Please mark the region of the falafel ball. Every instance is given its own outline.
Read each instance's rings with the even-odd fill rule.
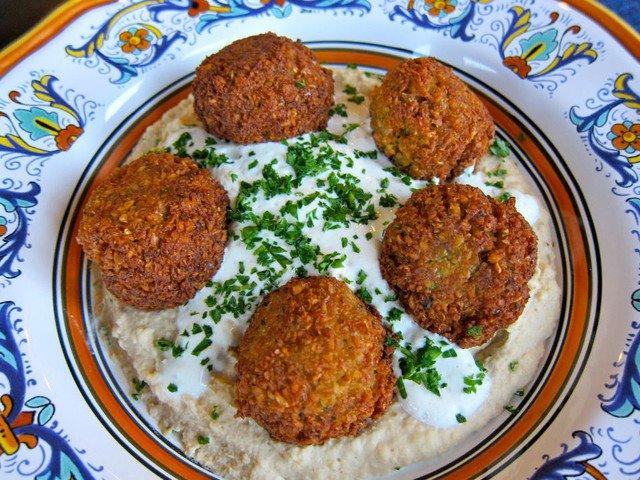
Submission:
[[[242,144],[270,141],[277,141],[326,127],[333,100],[334,86],[331,71],[321,67],[311,50],[299,42],[270,33],[245,38],[234,42],[204,60],[196,71],[193,89],[195,111],[209,133],[223,139]]]
[[[217,271],[221,263],[227,238],[227,211],[229,200],[223,187],[204,169],[200,169],[190,158],[183,158],[167,153],[148,153],[115,171],[91,193],[81,213],[77,238],[87,257],[99,267],[105,285],[110,292],[121,301],[142,310],[159,310],[179,306],[191,298]]]
[[[494,133],[494,125],[488,110],[470,88],[455,75],[450,68],[432,58],[425,57],[403,61],[387,73],[381,85],[372,92],[370,105],[371,123],[376,144],[400,169],[416,179],[431,180],[434,176],[444,181],[461,174],[464,169],[472,165],[487,152]]]
[[[529,298],[528,282],[535,270],[537,259],[537,237],[528,223],[515,209],[515,199],[511,198],[503,203],[488,197],[477,187],[455,184],[428,187],[416,191],[396,213],[396,217],[386,230],[381,248],[380,261],[382,275],[396,292],[402,304],[422,327],[442,335],[464,348],[480,345],[491,339],[497,330],[507,327],[519,317]]]
[[[236,393],[238,416],[251,418],[268,431],[273,439],[300,445],[321,444],[329,438],[356,435],[386,411],[393,398],[395,380],[391,366],[392,349],[385,345],[386,331],[377,312],[363,303],[343,282],[330,277],[312,277],[304,279],[297,277],[267,296],[257,308],[240,343],[238,355]]]

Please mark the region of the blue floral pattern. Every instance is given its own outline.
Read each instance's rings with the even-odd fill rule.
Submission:
[[[11,179],[7,179],[3,182],[6,188],[0,188],[0,276],[6,279],[12,279],[20,275],[21,271],[14,265],[22,260],[20,253],[23,248],[29,248],[31,244],[27,243],[29,217],[33,212],[33,208],[37,203],[37,196],[40,192],[40,186],[34,182],[30,182],[26,189],[22,189],[20,184],[15,184]]]
[[[123,84],[158,62],[162,58],[175,58],[175,53],[180,50],[170,48],[177,44],[194,44],[196,35],[210,31],[215,25],[222,24],[228,25],[230,21],[243,18],[267,15],[282,19],[291,15],[294,6],[302,10],[333,10],[340,9],[347,12],[364,14],[372,9],[368,0],[263,0],[256,2],[249,0],[145,0],[133,3],[115,12],[80,46],[68,45],[65,50],[67,54],[89,66],[108,65],[108,70],[115,70],[119,76],[111,79],[112,83]],[[170,15],[166,19],[163,15]]]
[[[87,101],[83,95],[78,95],[72,90],[66,90],[63,96],[56,88],[58,78],[52,75],[42,75],[30,82],[28,87],[10,91],[8,95],[8,101],[0,101],[0,158],[4,160],[4,166],[9,170],[16,170],[26,162],[26,170],[29,175],[39,176],[44,161],[54,155],[71,149],[73,145],[84,132],[86,121],[91,112],[97,105],[93,102]],[[28,96],[27,100],[22,98]]]
[[[547,12],[542,9],[526,8],[520,5],[509,7],[506,18],[493,21],[491,25],[492,33],[484,34],[482,41],[496,47],[503,65],[520,78],[532,82],[536,87],[553,92],[558,88],[559,84],[564,83],[577,72],[576,66],[587,65],[596,61],[603,46],[602,42],[594,43],[580,25],[573,23],[571,18],[556,11]]]
[[[572,449],[569,449],[567,444],[562,444],[563,453],[553,458],[546,455],[542,458],[546,461],[536,470],[534,474],[529,480],[564,480],[571,477],[576,477],[587,473],[601,476],[593,478],[606,478],[589,461],[596,459],[602,455],[602,449],[594,443],[591,435],[583,431],[577,431],[573,433],[573,437],[579,439],[579,444]]]
[[[458,38],[466,42],[473,40],[476,36],[468,30],[476,17],[480,5],[490,3],[494,0],[418,0],[417,5],[415,0],[409,0],[406,4],[395,4],[389,14],[391,21],[397,18],[413,23],[416,27],[445,32],[453,38]]]
[[[55,406],[47,397],[40,395],[30,396],[30,391],[37,387],[37,381],[33,378],[26,379],[28,375],[23,364],[24,355],[16,338],[22,331],[20,318],[12,321],[11,316],[21,311],[11,302],[2,302],[0,306],[0,377],[7,380],[0,383],[0,471],[12,476],[29,477],[38,480],[91,480],[104,469],[86,465],[79,456],[82,452],[75,449],[70,445],[55,419]],[[24,343],[25,339],[20,339],[20,344]]]

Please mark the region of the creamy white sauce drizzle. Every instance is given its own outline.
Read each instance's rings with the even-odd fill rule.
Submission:
[[[344,131],[343,124],[358,123],[359,127],[346,135],[348,145],[329,142],[332,148],[349,156],[354,162],[349,167],[344,160],[340,171],[357,176],[360,180],[359,187],[372,195],[371,203],[375,206],[379,218],[365,225],[351,222],[347,227],[323,231],[321,218],[312,226],[305,226],[303,232],[323,253],[336,252],[347,255],[344,263],[322,272],[307,265],[308,275],[324,274],[348,281],[353,291],[364,287],[372,295],[371,303],[385,319],[393,308],[401,309],[386,281],[382,278],[378,262],[379,249],[384,229],[393,219],[397,208],[409,198],[412,188],[422,188],[427,182],[412,181],[408,186],[401,179],[383,170],[393,165],[380,153],[376,159],[355,158],[354,150],[370,151],[375,149],[368,120],[368,100],[360,105],[348,102],[343,91],[345,80],[365,95],[374,81],[354,72],[347,72],[343,75],[336,75],[336,103],[345,103],[349,118],[333,115],[327,129],[335,134]],[[174,383],[179,390],[167,396],[190,395],[196,398],[207,391],[211,371],[233,378],[236,363],[233,348],[237,346],[254,308],[263,295],[256,294],[251,306],[238,316],[226,314],[216,324],[208,316],[207,298],[214,293],[212,288],[206,287],[178,311],[178,332],[186,331],[189,335],[180,336],[174,341],[186,350],[176,359],[167,351],[156,381],[166,384]],[[464,393],[464,377],[480,373],[471,352],[447,343],[458,355],[452,358],[438,358],[436,366],[446,386],[440,389],[440,397],[413,381],[404,381],[407,399],[397,398],[408,413],[424,423],[440,427],[455,426],[460,422],[460,415],[468,418],[478,409],[489,393],[491,382],[488,375],[474,393]],[[226,155],[231,163],[211,169],[212,175],[222,183],[234,205],[242,181],[251,182],[261,179],[263,166],[270,164],[279,175],[294,175],[293,168],[284,161],[288,146],[278,143],[270,143],[242,146],[220,142],[215,147],[217,152]],[[255,292],[259,292],[266,284],[251,269],[262,269],[253,253],[240,238],[231,238],[226,248],[224,262],[212,281],[223,282],[237,276],[242,262],[249,283],[256,282]],[[268,212],[280,215],[279,210],[289,199],[294,201],[316,192],[324,192],[326,188],[318,185],[317,180],[326,180],[331,170],[306,178],[290,193],[267,198],[261,193],[253,204],[253,214]],[[423,345],[425,336],[436,342],[447,341],[418,327],[404,312],[399,319],[391,322],[390,327],[417,348]],[[170,147],[183,131],[190,132],[193,144],[187,150],[202,148],[208,136],[200,127],[175,127],[178,132],[158,147]],[[516,198],[518,207],[529,221],[536,221],[538,214],[536,199],[518,192],[510,191]],[[503,191],[486,185],[483,176],[468,171],[455,181],[477,186],[490,195],[498,195]],[[194,322],[212,327],[211,343],[198,355],[192,355],[192,350],[205,339],[205,332],[192,334]],[[281,285],[296,275],[296,268],[302,264],[296,259],[284,271],[276,284]],[[380,196],[392,194],[399,203],[392,207],[380,207]],[[261,238],[282,246],[287,252],[291,248],[269,232],[261,233]],[[298,216],[303,218],[320,204],[318,200],[300,209]],[[394,354],[394,372],[399,376],[401,353]],[[246,224],[233,223],[229,230],[237,236]],[[389,183],[384,192],[379,191],[383,180]],[[348,239],[347,247],[343,246],[343,238]]]

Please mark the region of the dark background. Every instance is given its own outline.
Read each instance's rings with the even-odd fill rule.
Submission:
[[[55,7],[63,2],[59,0],[0,0],[0,48],[4,47],[13,40],[26,32]],[[602,0],[601,2],[619,15],[638,30],[640,30],[640,0]]]

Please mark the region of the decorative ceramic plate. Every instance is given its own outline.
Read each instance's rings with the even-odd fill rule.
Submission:
[[[74,0],[59,8],[34,30],[0,54],[0,344],[0,478],[75,479],[205,478],[214,476],[182,453],[174,441],[162,435],[142,406],[135,403],[96,334],[91,312],[87,264],[75,239],[77,212],[87,191],[123,161],[144,130],[186,95],[196,66],[207,55],[238,38],[267,30],[302,40],[326,63],[340,68],[353,63],[371,71],[385,71],[404,58],[431,54],[450,66],[481,95],[493,115],[500,136],[506,139],[546,201],[558,240],[563,298],[559,325],[549,341],[546,357],[515,413],[505,413],[460,446],[427,463],[403,466],[392,478],[640,479],[640,172],[636,166],[640,161],[640,36],[592,0],[427,0],[414,2],[353,0]]]

